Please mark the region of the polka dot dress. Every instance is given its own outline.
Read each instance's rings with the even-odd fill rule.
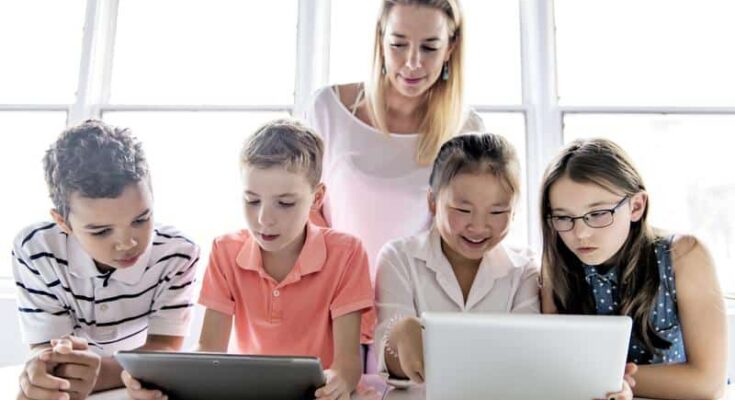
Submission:
[[[670,253],[672,236],[661,240],[657,243],[655,250],[661,283],[657,294],[656,305],[651,316],[651,322],[652,326],[659,336],[671,342],[671,348],[663,349],[658,353],[652,353],[647,350],[642,341],[632,336],[629,346],[628,361],[638,364],[665,364],[686,362],[684,346],[676,301],[676,291]],[[616,315],[620,314],[619,305],[620,299],[618,289],[618,284],[620,268],[615,267],[603,274],[598,273],[597,268],[593,266],[585,266],[585,278],[589,286],[595,301],[597,315]]]

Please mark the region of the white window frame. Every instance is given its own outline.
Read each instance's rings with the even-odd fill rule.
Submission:
[[[298,7],[296,49],[297,53],[293,104],[250,105],[187,105],[145,104],[125,105],[109,103],[111,78],[119,0],[87,0],[82,49],[76,98],[74,104],[0,104],[0,111],[67,111],[67,126],[91,118],[101,118],[106,111],[148,111],[152,112],[173,111],[244,112],[288,112],[299,116],[315,90],[327,83],[329,72],[330,25],[331,0],[298,0]],[[649,114],[672,115],[685,114],[708,115],[714,114],[735,115],[735,107],[681,107],[559,106],[556,75],[554,1],[550,0],[518,0],[520,21],[522,84],[522,104],[496,105],[473,104],[473,108],[479,112],[498,112],[523,113],[526,123],[526,178],[528,183],[527,210],[528,246],[541,249],[539,198],[533,194],[538,192],[543,171],[548,162],[563,144],[563,122],[565,114]],[[12,282],[0,282],[0,294],[13,287]]]

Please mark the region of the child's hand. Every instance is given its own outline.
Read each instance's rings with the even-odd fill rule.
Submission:
[[[349,400],[351,391],[348,384],[338,371],[329,369],[324,371],[324,374],[326,378],[326,384],[315,392],[316,399],[323,400]]]
[[[627,363],[625,369],[624,377],[623,382],[623,387],[621,391],[614,393],[610,393],[606,396],[605,400],[629,400],[633,399],[633,394],[632,389],[636,384],[633,376],[637,370],[637,365],[633,363]]]
[[[152,390],[144,389],[139,381],[132,377],[127,371],[122,371],[121,377],[124,384],[129,398],[136,400],[142,400],[157,399],[166,400],[167,396],[158,390]]]
[[[420,321],[415,318],[407,318],[397,323],[391,333],[389,341],[395,348],[398,355],[401,368],[408,378],[417,383],[424,383],[424,368],[423,347],[421,327]]]
[[[66,400],[70,399],[69,393],[63,393],[70,388],[70,383],[68,380],[59,378],[52,374],[55,364],[44,360],[53,350],[49,348],[45,348],[37,353],[27,361],[19,379],[20,391],[17,397],[18,400],[51,399]]]
[[[57,366],[53,369],[53,373],[57,378],[67,379],[70,385],[67,391],[70,399],[85,399],[93,390],[99,374],[101,365],[101,357],[89,350],[86,340],[72,336],[66,336],[60,339],[55,339],[51,341],[53,347],[52,351],[43,353],[38,357],[44,361]]]
[[[636,383],[635,378],[634,380],[633,375],[637,372],[638,366],[634,363],[627,363],[625,369],[624,376],[624,380],[627,382],[631,389],[635,387]]]
[[[605,400],[633,400],[633,394],[632,389],[627,380],[623,380],[623,388],[620,392],[612,393],[607,394]]]

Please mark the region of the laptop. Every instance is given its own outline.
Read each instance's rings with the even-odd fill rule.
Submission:
[[[467,399],[532,399],[587,400],[604,397],[608,393],[621,390],[632,323],[631,318],[624,316],[595,316],[442,313],[422,313],[426,395],[429,400],[456,398]]]
[[[314,357],[280,356],[257,356],[215,353],[187,353],[132,351],[120,351],[115,353],[115,357],[131,375],[142,382],[144,387],[160,389],[172,400],[184,400],[207,399],[215,400],[284,399],[313,399],[315,390],[324,385],[325,380],[319,359]]]

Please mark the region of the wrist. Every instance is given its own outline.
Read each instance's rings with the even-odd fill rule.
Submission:
[[[390,339],[391,339],[396,347],[404,344],[405,340],[412,341],[416,340],[416,333],[421,331],[421,323],[419,319],[413,316],[409,316],[401,319],[397,322],[393,330],[393,334]]]
[[[400,338],[399,327],[400,323],[404,320],[404,317],[398,314],[396,314],[387,322],[384,334],[382,340],[384,351],[389,357],[393,357],[394,359],[398,359],[398,351],[397,342],[399,336]]]
[[[411,341],[417,339],[413,337],[415,332],[420,332],[421,324],[417,317],[409,316],[404,317],[396,316],[394,321],[389,322],[384,338],[386,351],[397,359],[398,357],[398,349],[405,344],[406,340]]]

